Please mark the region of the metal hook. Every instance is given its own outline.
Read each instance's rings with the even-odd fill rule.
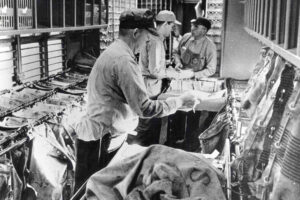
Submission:
[[[286,91],[285,89],[282,89],[280,93],[281,97],[280,95],[279,102],[281,102],[282,103],[284,99],[283,100],[284,96],[284,95]]]
[[[264,180],[265,183],[269,183],[269,177],[265,176],[263,180]]]
[[[273,126],[269,129],[271,129],[271,131],[269,135],[267,136],[271,139],[273,139],[273,135],[276,128]]]

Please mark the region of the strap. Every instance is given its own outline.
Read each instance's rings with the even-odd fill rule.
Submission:
[[[192,35],[189,36],[189,38],[188,36],[186,40],[182,42],[181,46],[185,46],[187,43],[192,37]]]
[[[281,121],[285,108],[285,106],[292,93],[293,89],[293,81],[295,74],[295,69],[290,67],[286,66],[282,73],[281,80],[279,87],[277,91],[276,96],[274,103],[273,111],[272,116],[267,127],[264,140],[263,149],[263,150],[260,156],[259,161],[256,167],[257,169],[262,170],[266,167],[270,153],[271,146],[273,142],[275,131],[277,131]],[[285,123],[284,128],[286,125]]]

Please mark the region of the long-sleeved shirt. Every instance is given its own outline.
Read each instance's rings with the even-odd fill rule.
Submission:
[[[175,52],[178,48],[180,42],[182,38],[182,36],[180,35],[177,37],[174,36],[172,42],[172,46],[174,52],[175,49]]]
[[[140,68],[135,60],[133,52],[125,42],[121,40],[116,40],[113,44],[108,47],[100,56],[97,60],[91,72],[88,80],[87,91],[88,96],[87,103],[87,113],[76,126],[76,131],[79,139],[86,141],[96,140],[101,139],[104,135],[109,133],[113,135],[117,135],[127,133],[134,130],[138,123],[138,117],[162,117],[174,113],[182,104],[181,100],[175,98],[164,101],[154,101],[149,99],[143,79]]]
[[[206,77],[213,75],[216,71],[217,57],[216,46],[209,38],[205,36],[201,38],[196,40],[190,33],[186,33],[182,38],[179,44],[177,51],[175,51],[175,60],[182,62],[184,68],[194,69],[195,74],[195,78],[199,78]]]
[[[151,34],[150,33],[146,42],[145,42],[140,50],[140,56],[139,63],[142,69],[142,73],[149,96],[154,96],[158,95],[161,91],[162,84],[162,80],[160,79],[166,78],[166,66],[165,53],[164,40],[163,36],[155,36]]]

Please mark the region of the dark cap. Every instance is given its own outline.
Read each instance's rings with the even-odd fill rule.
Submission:
[[[208,19],[201,17],[200,17],[196,19],[192,19],[191,22],[192,23],[195,25],[202,25],[207,28],[208,31],[211,27],[211,23]]]
[[[119,20],[120,20],[120,28],[127,29],[133,29],[137,28],[144,29],[154,28],[154,13],[147,9],[129,9],[131,10],[127,10],[121,13]]]

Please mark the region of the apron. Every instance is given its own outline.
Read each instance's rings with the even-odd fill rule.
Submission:
[[[190,50],[188,42],[192,36],[185,41],[181,47],[181,60],[184,67],[189,69],[193,69],[194,72],[201,71],[206,65],[207,64],[206,59],[203,55],[203,57],[200,56],[200,53],[194,53],[194,52]],[[200,52],[202,52],[204,47],[202,45]]]

